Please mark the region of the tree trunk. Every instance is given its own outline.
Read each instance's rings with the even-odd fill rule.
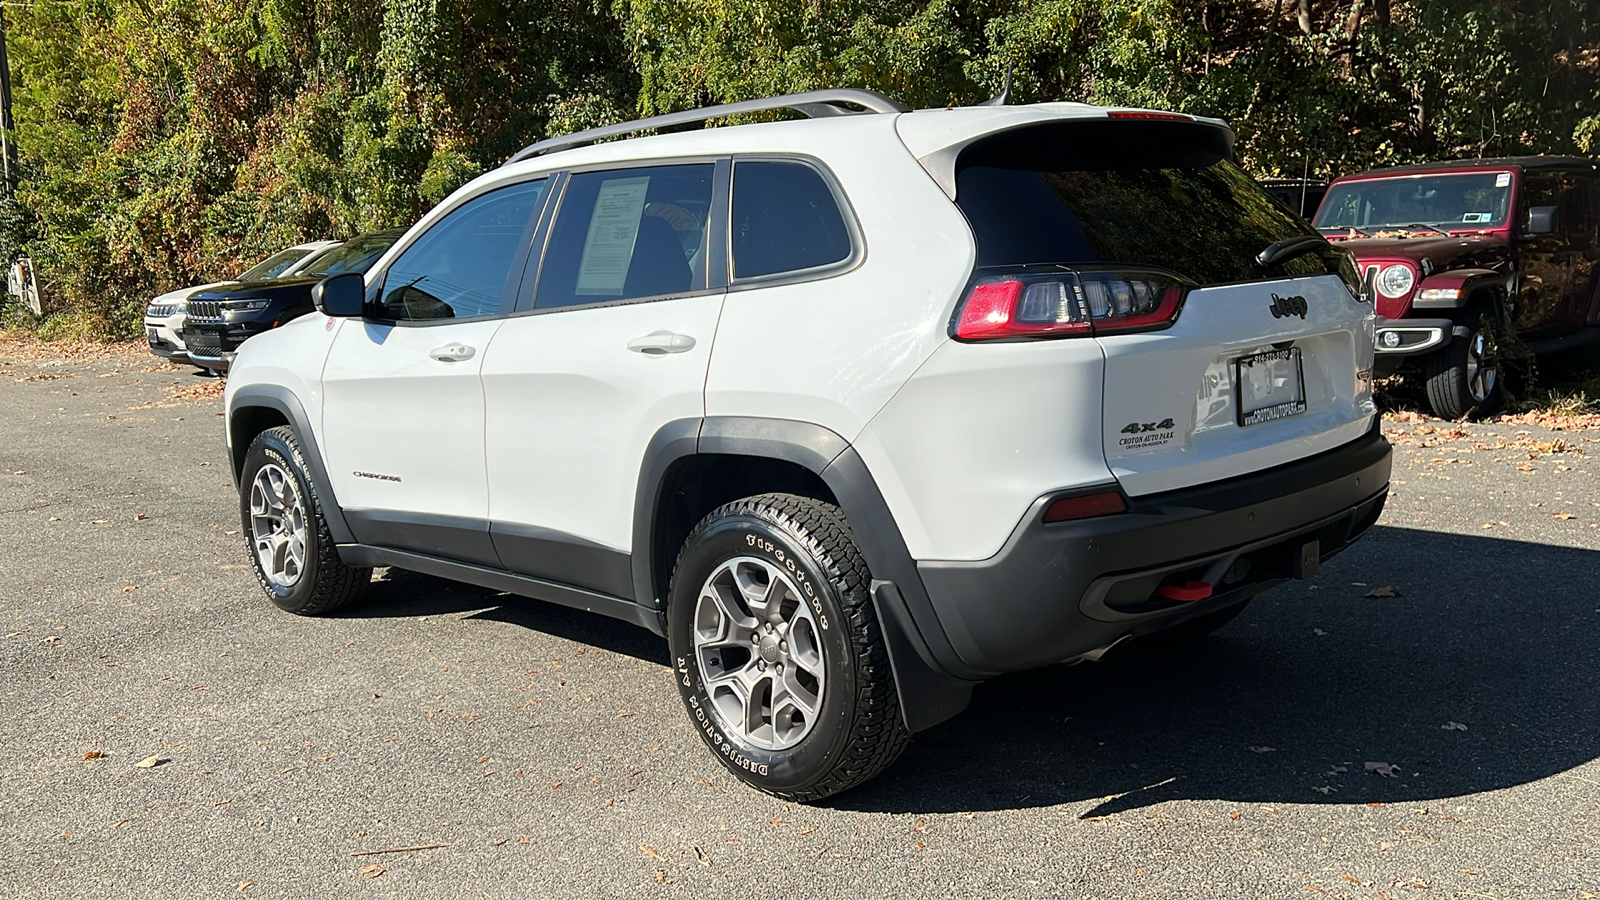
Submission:
[[[1390,0],[1374,0],[1373,5],[1374,17],[1379,24],[1386,26],[1391,25],[1391,15]]]
[[[1313,33],[1313,29],[1311,7],[1311,0],[1297,0],[1298,16],[1298,25],[1303,34],[1308,36]]]

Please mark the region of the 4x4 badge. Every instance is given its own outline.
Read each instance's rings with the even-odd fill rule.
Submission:
[[[1305,297],[1297,295],[1281,297],[1274,292],[1271,296],[1273,301],[1269,308],[1274,318],[1282,318],[1294,315],[1303,319],[1307,317],[1309,310],[1309,304]]]
[[[1174,419],[1168,418],[1159,422],[1147,423],[1133,422],[1120,429],[1120,433],[1127,434],[1137,434],[1145,432],[1170,430],[1175,427]]]

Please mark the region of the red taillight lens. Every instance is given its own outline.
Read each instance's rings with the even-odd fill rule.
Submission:
[[[996,280],[980,281],[972,286],[959,312],[955,333],[959,338],[976,340],[1009,337],[1041,336],[1070,333],[1089,333],[1089,324],[1067,284],[1059,279],[1035,280],[1009,277]]]
[[[1167,327],[1176,318],[1185,289],[1177,277],[1157,272],[1057,271],[1046,274],[1010,274],[985,276],[972,284],[956,315],[952,334],[958,339],[971,340],[1109,334],[1151,330]]]
[[[1119,513],[1126,511],[1127,505],[1121,494],[1115,490],[1092,494],[1060,498],[1048,504],[1043,517],[1044,523],[1050,523],[1089,518]]]

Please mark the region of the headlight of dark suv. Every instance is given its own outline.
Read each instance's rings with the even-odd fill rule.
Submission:
[[[264,309],[271,303],[271,299],[259,298],[257,299],[231,300],[223,302],[222,307],[225,312],[246,312]]]

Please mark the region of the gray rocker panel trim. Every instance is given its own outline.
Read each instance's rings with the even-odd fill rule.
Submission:
[[[344,515],[354,534],[355,541],[364,544],[406,550],[434,557],[452,559],[478,565],[500,567],[501,563],[490,535],[489,523],[483,519],[387,509],[345,509]]]
[[[237,484],[246,447],[239,446],[238,436],[231,433],[237,412],[241,409],[255,407],[271,409],[283,415],[295,432],[310,472],[320,509],[334,543],[351,543],[354,538],[333,491],[315,433],[297,397],[286,387],[270,384],[253,384],[240,387],[234,393],[227,418],[232,455],[230,466]]]
[[[633,602],[541,579],[515,574],[498,569],[441,559],[407,551],[347,543],[338,548],[342,561],[351,566],[391,566],[528,597],[576,609],[597,613],[632,623],[664,636],[665,628],[659,615]]]

